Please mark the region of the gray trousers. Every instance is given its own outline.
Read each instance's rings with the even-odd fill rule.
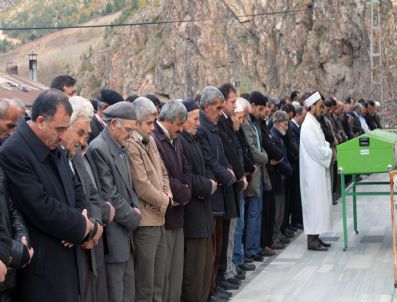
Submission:
[[[237,273],[236,268],[232,260],[233,259],[234,247],[234,237],[236,229],[237,219],[238,218],[231,218],[229,228],[228,243],[226,257],[226,262],[227,260],[226,266],[226,270],[224,275],[225,279],[228,279],[234,277]]]
[[[207,238],[185,238],[185,255],[182,292],[181,302],[207,302],[209,297],[211,284],[211,278],[213,261],[212,242],[212,237]]]
[[[136,292],[135,301],[140,302],[146,301],[151,302],[161,302],[162,300],[163,285],[165,265],[166,255],[166,238],[164,226],[140,227],[134,232],[135,261],[135,273],[137,277],[135,281]]]
[[[135,292],[134,263],[132,251],[130,252],[129,260],[125,262],[121,263],[106,263],[106,269],[107,281],[109,302],[134,302]]]
[[[184,238],[183,227],[175,230],[166,230],[166,255],[165,268],[162,299],[163,302],[173,302],[180,301],[181,295],[182,284],[183,274],[184,250]]]
[[[280,229],[283,222],[284,215],[285,201],[285,194],[275,194],[275,221],[273,231],[273,242],[277,242],[280,239],[281,235],[281,231]]]

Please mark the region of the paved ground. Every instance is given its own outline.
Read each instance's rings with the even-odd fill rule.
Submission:
[[[241,287],[234,295],[231,301],[235,302],[262,301],[276,302],[283,301],[306,302],[317,301],[326,302],[330,301],[347,302],[380,302],[397,301],[397,297],[394,298],[394,284],[391,233],[390,200],[389,196],[360,196],[358,200],[358,223],[359,235],[355,234],[353,228],[351,199],[348,199],[349,250],[343,252],[343,237],[341,207],[341,202],[333,208],[332,214],[333,220],[333,227],[332,232],[323,235],[333,244],[329,252],[314,252],[306,250],[306,236],[302,233],[281,253],[269,259],[264,263],[255,263],[259,266],[256,271],[247,275],[247,279]],[[373,175],[368,179],[375,180],[387,179],[387,175]],[[370,189],[387,190],[389,187],[379,187]],[[365,190],[364,186],[361,190]]]

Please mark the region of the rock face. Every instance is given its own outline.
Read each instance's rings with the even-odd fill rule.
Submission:
[[[0,11],[1,11],[7,8],[12,5],[14,5],[12,4],[16,1],[8,0],[0,0]]]
[[[284,1],[254,0],[155,0],[149,1],[129,19],[128,23],[152,21],[187,21],[164,24],[124,27],[112,30],[102,44],[91,51],[83,62],[78,76],[82,95],[95,96],[101,87],[107,86],[118,90],[124,95],[154,93],[166,99],[192,97],[209,84],[220,85],[225,82],[240,83],[238,88],[241,93],[257,89],[272,97],[282,97],[297,89],[302,92],[318,89],[327,95],[332,94],[340,98],[348,96],[379,99],[379,90],[371,93],[369,52],[370,40],[370,8],[362,1],[316,1],[306,0]],[[385,98],[389,99],[397,94],[397,52],[396,19],[391,0],[382,2],[383,58]]]

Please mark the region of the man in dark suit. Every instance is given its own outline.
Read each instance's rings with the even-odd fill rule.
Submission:
[[[292,201],[291,204],[291,226],[292,226],[298,229],[303,229],[302,207],[301,203],[300,194],[299,166],[299,160],[296,162],[291,162],[292,170],[292,174],[290,178],[290,189]],[[292,131],[295,141],[299,150],[300,138],[300,128],[306,115],[306,111],[303,106],[296,109],[296,115],[290,120],[289,127]]]
[[[78,178],[82,185],[87,200],[89,213],[93,222],[98,224],[96,234],[89,242],[85,243],[84,247],[89,250],[86,251],[82,249],[81,252],[87,261],[85,262],[86,268],[82,277],[84,286],[83,290],[84,294],[85,302],[108,301],[108,297],[106,283],[106,276],[104,260],[104,252],[102,236],[103,230],[103,225],[111,220],[111,205],[105,202],[101,199],[95,186],[86,169],[81,150],[85,147],[87,138],[90,132],[90,122],[94,112],[91,102],[81,97],[75,96],[70,99],[73,110],[69,128],[66,135],[62,138],[61,145],[65,148],[68,155],[69,163],[73,173]]]
[[[28,264],[33,254],[33,248],[29,248],[29,236],[25,221],[20,213],[15,207],[14,202],[9,198],[8,181],[3,169],[0,166],[0,215],[3,219],[1,220],[4,225],[4,231],[3,235],[12,241],[10,253],[11,262],[7,264],[8,268],[7,276],[5,282],[0,284],[0,301],[9,301],[12,293],[16,287],[16,276],[17,270]],[[0,139],[4,142],[15,130],[19,118],[23,118],[24,109],[19,113],[19,103],[13,103],[17,100],[12,100],[0,99]]]
[[[32,120],[28,123],[24,122],[20,123],[15,134],[9,138],[3,146],[0,158],[1,164],[9,181],[10,195],[19,211],[25,216],[30,235],[31,243],[35,250],[35,254],[30,264],[21,271],[16,296],[16,301],[44,301],[73,302],[82,300],[82,284],[80,274],[82,269],[81,260],[77,252],[85,238],[90,238],[90,231],[94,229],[94,225],[87,216],[87,207],[84,194],[81,186],[70,170],[64,152],[58,144],[68,129],[72,110],[71,106],[66,96],[58,90],[50,89],[39,95],[32,106]]]
[[[5,230],[3,222],[3,219],[0,215],[0,283],[4,282],[7,272],[7,266],[5,266],[9,263],[10,259],[11,242],[10,239],[5,236]]]
[[[212,240],[213,246],[213,253],[214,261],[211,282],[211,294],[216,295],[216,275],[218,270],[220,255],[222,247],[222,218],[225,213],[225,190],[233,184],[236,179],[233,171],[226,158],[225,152],[219,134],[217,126],[223,108],[224,100],[224,96],[216,87],[208,86],[203,91],[201,95],[200,102],[201,111],[200,114],[200,122],[201,126],[198,128],[197,135],[198,140],[202,149],[203,156],[206,163],[207,168],[214,177],[216,182],[220,184],[214,194],[210,197],[214,219],[214,232]]]
[[[106,229],[106,235],[108,246],[108,252],[105,256],[109,301],[114,302],[118,302],[127,301],[135,296],[135,285],[133,250],[133,232],[139,224],[141,216],[138,206],[138,199],[132,185],[131,172],[125,147],[136,124],[135,114],[133,112],[132,103],[123,101],[115,104],[107,108],[104,112],[104,116],[107,126],[89,145],[87,156],[99,179],[100,194],[102,199],[110,201],[115,210],[115,217],[113,222]]]
[[[106,127],[106,123],[103,119],[104,115],[104,111],[110,106],[119,102],[124,101],[123,97],[115,91],[110,89],[101,89],[101,94],[98,98],[97,103],[97,111],[92,119],[90,124],[91,132],[89,136],[89,143],[98,136],[101,131]]]
[[[212,243],[211,239],[213,228],[211,203],[209,197],[217,190],[217,183],[208,175],[201,149],[196,137],[197,130],[199,126],[199,106],[192,100],[182,101],[188,112],[188,117],[183,127],[184,131],[178,135],[183,146],[184,154],[187,159],[191,169],[190,173],[192,178],[192,196],[190,202],[185,206],[184,217],[184,230],[185,242],[184,265],[182,293],[181,301],[190,301],[207,302],[209,295],[210,289],[212,262]]]
[[[244,167],[239,158],[238,149],[240,145],[239,140],[233,129],[233,123],[231,118],[236,107],[237,92],[232,84],[228,83],[223,85],[219,88],[225,99],[223,110],[217,125],[218,130],[225,152],[226,157],[233,170],[237,181],[231,186],[225,190],[226,209],[223,224],[223,239],[220,271],[217,276],[221,280],[225,280],[220,284],[226,289],[236,289],[241,284],[240,279],[234,278],[237,274],[236,266],[232,262],[234,247],[234,236],[236,228],[237,220],[239,216],[239,206],[240,196],[243,186],[243,181],[245,174]],[[264,260],[258,258],[256,260]]]

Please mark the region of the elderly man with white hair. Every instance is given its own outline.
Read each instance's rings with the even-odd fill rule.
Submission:
[[[157,109],[151,100],[145,97],[139,97],[133,102],[132,106],[136,116],[136,127],[133,131],[127,145],[127,149],[131,171],[132,182],[138,197],[142,215],[142,219],[135,233],[135,272],[138,277],[135,281],[136,289],[135,302],[148,301],[158,302],[162,301],[162,292],[164,280],[164,275],[166,259],[166,253],[165,214],[168,207],[172,202],[172,196],[167,171],[163,162],[152,134],[157,114]]]
[[[85,260],[85,270],[80,273],[84,284],[83,292],[84,300],[98,302],[107,300],[106,277],[104,261],[104,252],[102,236],[103,232],[103,225],[111,222],[113,213],[112,206],[101,199],[94,180],[90,176],[83,158],[83,152],[85,151],[88,137],[90,133],[90,122],[94,114],[94,110],[91,102],[79,96],[74,96],[69,99],[72,106],[73,112],[71,116],[70,125],[66,133],[62,138],[61,144],[65,149],[68,155],[69,164],[73,173],[80,180],[89,207],[88,210],[92,222],[96,224],[96,232],[89,241],[81,246],[88,251],[79,250]]]
[[[248,185],[246,175],[249,175],[255,172],[255,163],[249,151],[248,145],[245,140],[243,131],[241,126],[249,112],[250,106],[249,102],[244,98],[238,97],[236,103],[236,107],[233,114],[230,116],[233,123],[233,130],[239,142],[236,144],[238,156],[240,163],[244,168],[245,175],[243,179],[243,184],[240,191],[238,192],[239,202],[239,216],[236,222],[234,237],[233,262],[236,267],[242,265],[249,269],[254,267],[250,264],[244,264],[245,256],[243,240],[244,225],[245,217],[244,218],[245,199],[243,193],[246,189]],[[242,268],[240,272],[245,272]]]
[[[309,250],[320,251],[327,251],[330,244],[325,243],[319,238],[319,234],[330,231],[331,227],[331,215],[332,195],[330,171],[330,167],[332,156],[332,151],[329,144],[325,139],[319,120],[324,110],[323,99],[319,92],[315,92],[304,101],[308,111],[301,128],[300,145],[300,182],[302,206],[303,213],[304,231],[308,238],[307,246]]]

